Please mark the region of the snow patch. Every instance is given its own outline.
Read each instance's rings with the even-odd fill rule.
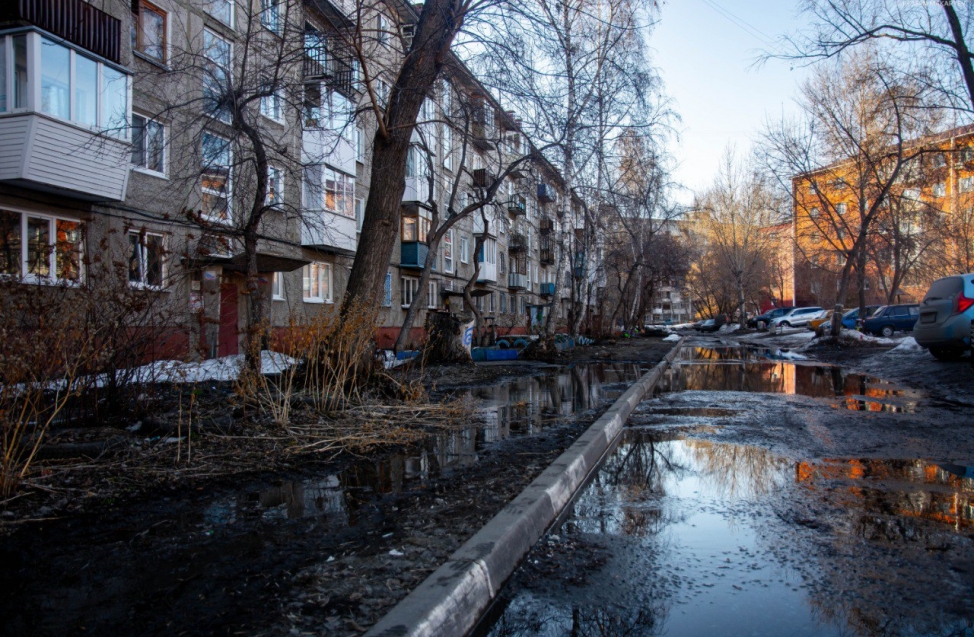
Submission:
[[[186,363],[173,360],[157,361],[135,369],[132,377],[134,382],[187,383],[194,383],[212,381],[232,381],[238,378],[245,362],[245,356],[240,354],[197,362]],[[279,374],[295,364],[299,361],[282,353],[263,350],[261,354],[261,374]]]
[[[895,354],[899,355],[908,354],[925,353],[926,349],[919,345],[912,336],[903,339],[898,346],[886,353],[889,354]]]
[[[676,334],[670,334],[670,335],[662,339],[663,341],[668,342],[675,342],[680,341],[682,337],[680,335]]]

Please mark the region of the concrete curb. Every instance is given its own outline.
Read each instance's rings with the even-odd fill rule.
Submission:
[[[444,563],[368,631],[365,637],[422,637],[462,636],[471,630],[523,558],[541,537],[600,463],[603,456],[620,433],[628,417],[643,398],[655,385],[686,339],[681,339],[659,364],[637,381],[551,465]]]

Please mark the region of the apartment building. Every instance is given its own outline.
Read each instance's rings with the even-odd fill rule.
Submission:
[[[339,0],[131,0],[11,0],[0,12],[0,273],[34,283],[101,286],[110,280],[140,291],[167,310],[166,326],[158,325],[158,355],[220,356],[238,353],[255,306],[272,327],[286,327],[290,317],[329,310],[343,294],[357,246],[371,178],[371,144],[397,68],[418,17],[410,3],[369,5]],[[416,293],[429,249],[429,231],[451,222],[435,250],[425,307],[415,322],[411,340],[420,343],[426,313],[463,310],[459,294],[479,265],[472,295],[486,322],[502,332],[523,333],[536,325],[555,289],[561,221],[555,211],[566,190],[552,165],[536,158],[510,169],[531,147],[513,111],[505,109],[459,60],[453,58],[422,111],[408,162],[399,240],[389,265],[380,313],[379,346],[391,346]],[[474,203],[483,203],[483,213],[459,214]]]
[[[974,154],[974,126],[965,126],[912,141],[906,145],[904,166],[889,191],[867,237],[863,289],[867,303],[909,302],[921,299],[930,282],[938,277],[969,271],[974,265]],[[859,274],[853,271],[847,299],[836,299],[841,270],[860,226],[861,213],[876,197],[876,185],[857,175],[852,163],[839,163],[793,178],[793,289],[798,303],[830,306],[836,302],[858,304]]]

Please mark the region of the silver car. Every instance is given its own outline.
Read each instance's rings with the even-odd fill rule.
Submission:
[[[772,319],[769,325],[769,329],[774,329],[778,327],[795,327],[806,326],[812,320],[825,314],[825,310],[820,307],[794,307],[783,315]]]
[[[919,320],[914,324],[913,335],[919,345],[928,349],[932,355],[941,360],[953,360],[961,357],[971,344],[971,323],[974,316],[974,273],[941,278],[932,283],[919,308]]]

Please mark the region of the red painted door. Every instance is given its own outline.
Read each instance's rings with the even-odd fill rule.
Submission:
[[[221,284],[220,289],[220,318],[218,348],[218,357],[239,354],[238,340],[239,336],[238,323],[238,290],[235,284]]]

